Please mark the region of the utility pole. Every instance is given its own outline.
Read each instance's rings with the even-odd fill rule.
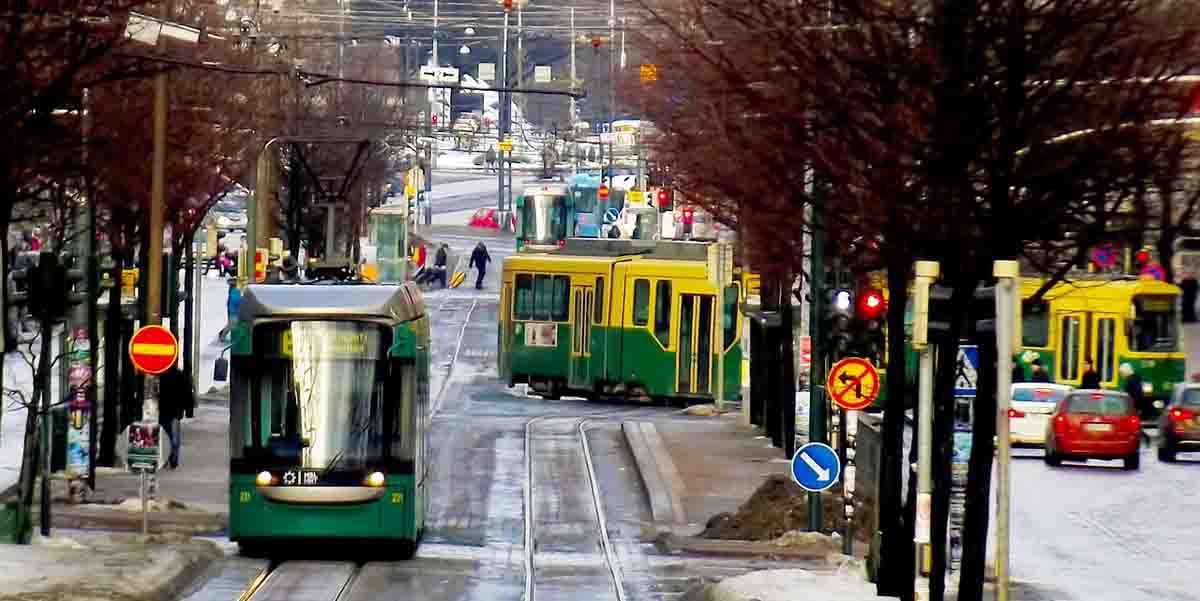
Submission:
[[[94,290],[91,285],[94,280],[92,274],[95,264],[93,217],[94,219],[94,200],[86,193],[88,188],[86,180],[81,180],[82,202],[75,206],[70,245],[70,253],[77,267],[84,270],[84,280],[87,284],[86,302],[72,306],[68,312],[65,333],[67,343],[62,350],[68,358],[68,411],[73,415],[79,415],[79,420],[70,420],[66,439],[68,447],[75,445],[83,447],[87,458],[83,464],[75,463],[76,454],[66,452],[69,495],[74,499],[80,499],[85,493],[80,487],[79,479],[86,476],[89,488],[94,488],[93,452],[95,407],[94,336],[94,304],[91,300]],[[88,160],[87,149],[90,121],[88,110],[88,91],[84,90],[81,103],[82,137],[82,160],[86,166]],[[83,436],[85,424],[88,429],[88,436]]]
[[[439,0],[434,0],[433,27],[432,54],[433,67],[440,67],[439,56],[439,44],[438,40],[440,16],[439,13]]]
[[[505,140],[511,129],[511,97],[509,93],[501,91],[497,93],[499,102],[498,111],[499,115],[497,152],[498,164],[498,210],[499,216],[503,222],[502,227],[508,228],[509,219],[506,212],[511,206],[511,202],[505,202],[510,199],[511,183],[506,177],[506,153],[501,145]],[[504,13],[501,46],[500,67],[500,88],[507,88],[509,80],[508,73],[508,43],[509,17],[510,11],[506,4]]]
[[[573,174],[578,172],[578,144],[575,139],[575,126],[577,109],[575,95],[570,96],[569,114],[570,136],[573,146],[571,155],[572,171]],[[575,47],[577,42],[575,24],[575,6],[570,7],[570,27],[571,31],[570,58],[570,77],[571,81],[570,88],[573,93],[575,89],[577,75],[576,68],[576,49]]]
[[[993,274],[997,279],[995,300],[996,304],[997,367],[996,394],[997,482],[996,532],[996,575],[997,601],[1010,601],[1009,577],[1010,505],[1011,495],[1011,450],[1009,409],[1011,398],[1012,357],[1021,327],[1018,311],[1019,304],[1019,263],[1011,260],[998,260],[994,262]]]
[[[608,164],[609,182],[611,187],[613,175],[615,147],[615,138],[612,129],[612,123],[615,119],[615,61],[614,57],[615,49],[615,0],[610,0],[609,27],[609,102],[608,120],[609,138],[609,151]],[[603,145],[601,140],[601,149]]]
[[[914,598],[918,601],[924,601],[929,598],[930,586],[929,575],[925,569],[926,559],[931,544],[933,413],[933,350],[929,343],[929,321],[930,287],[939,275],[940,267],[937,261],[917,261],[915,266],[914,301],[914,321],[912,346],[919,354],[917,427],[918,447],[917,491],[914,542],[915,561],[914,566],[915,591]]]
[[[809,329],[811,343],[811,358],[809,384],[810,395],[809,414],[809,442],[827,442],[826,419],[826,402],[824,397],[825,365],[827,350],[823,345],[822,318],[826,302],[824,286],[824,242],[823,219],[824,203],[823,192],[817,188],[815,170],[810,166],[807,171],[806,183],[809,197],[814,201],[808,209],[811,223],[809,274],[811,300],[810,304]],[[808,493],[808,527],[811,532],[821,532],[823,517],[822,504],[819,493]]]

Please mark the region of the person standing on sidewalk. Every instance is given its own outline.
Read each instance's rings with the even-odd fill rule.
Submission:
[[[447,288],[448,268],[448,244],[442,243],[437,250],[435,258],[435,271],[434,276],[440,282],[442,290]]]
[[[170,438],[170,452],[168,464],[172,470],[179,466],[182,431],[181,433],[181,421],[185,416],[190,417],[194,415],[195,401],[190,379],[176,366],[159,375],[159,421]]]
[[[220,331],[219,338],[222,341],[226,341],[230,336],[237,317],[240,306],[241,295],[240,290],[237,286],[237,282],[236,278],[228,278],[227,315],[228,320],[225,328]]]
[[[469,267],[477,269],[476,289],[481,291],[484,278],[486,273],[487,265],[490,261],[490,256],[483,242],[479,241],[471,254]]]

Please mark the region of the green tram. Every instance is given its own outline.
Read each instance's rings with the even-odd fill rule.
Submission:
[[[371,548],[408,558],[413,554],[425,527],[430,468],[429,411],[429,369],[430,323],[420,292],[413,285],[391,286],[360,284],[280,284],[248,286],[244,292],[231,348],[229,537],[248,554],[266,554],[298,543],[371,542]]]
[[[692,403],[711,401],[718,395],[718,353],[724,353],[724,399],[739,399],[742,373],[740,286],[737,280],[720,292],[708,278],[702,243],[651,243],[640,251],[632,245],[625,254],[607,255],[594,249],[565,249],[557,253],[519,253],[505,258],[498,330],[500,355],[498,365],[501,376],[511,385],[525,382],[536,394],[552,399],[567,395],[586,397],[620,396]],[[681,245],[696,247],[680,254]],[[596,241],[595,247],[605,246],[605,241]]]

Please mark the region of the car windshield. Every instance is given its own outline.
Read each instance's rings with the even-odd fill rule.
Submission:
[[[1043,387],[1023,387],[1013,387],[1012,394],[1012,401],[1017,402],[1035,402],[1056,403],[1064,398],[1070,389],[1061,388]]]
[[[1077,415],[1093,415],[1114,417],[1119,416],[1124,416],[1132,414],[1132,407],[1127,396],[1113,393],[1089,393],[1072,395],[1067,401],[1066,413]]]
[[[383,327],[365,323],[325,321],[297,321],[289,323],[263,325],[256,328],[254,342],[259,360],[255,394],[265,413],[262,421],[267,454],[291,465],[320,469],[361,468],[384,454],[383,418],[386,374],[387,331]]]
[[[1187,388],[1184,392],[1177,404],[1178,407],[1191,410],[1200,410],[1200,388]]]

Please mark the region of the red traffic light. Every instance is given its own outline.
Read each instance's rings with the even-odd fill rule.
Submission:
[[[503,0],[503,6],[504,10],[508,11],[512,9],[513,7],[513,0]]]
[[[594,49],[598,49],[600,47],[601,43],[601,39],[598,37],[593,37],[591,40],[591,45],[592,45]]]
[[[433,115],[432,118],[432,124],[436,126],[438,123],[438,117],[437,115]]]
[[[1138,250],[1135,254],[1135,261],[1140,264],[1146,264],[1150,259],[1150,255],[1148,251],[1144,250]]]
[[[609,196],[609,189],[607,185],[601,185],[599,187],[597,192],[598,198],[602,200],[606,200]]]
[[[859,295],[859,312],[862,317],[867,318],[874,318],[883,313],[886,308],[886,301],[881,293],[877,290],[868,290]]]
[[[685,225],[689,225],[693,223],[694,215],[694,210],[690,207],[685,207],[682,212],[682,220]]]
[[[658,206],[663,206],[667,203],[668,199],[668,194],[665,189],[661,189],[657,191],[656,199]]]

